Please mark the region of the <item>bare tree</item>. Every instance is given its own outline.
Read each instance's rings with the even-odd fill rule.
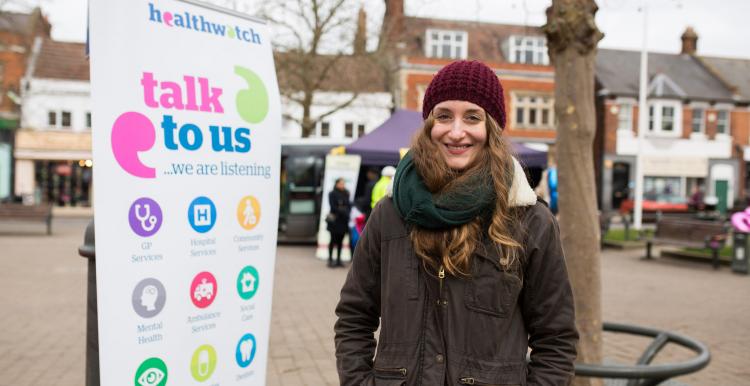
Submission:
[[[313,133],[317,123],[326,117],[352,104],[359,95],[355,75],[342,58],[350,56],[347,52],[351,45],[356,13],[350,0],[275,0],[266,2],[262,7],[260,14],[271,22],[277,33],[275,40],[277,74],[282,96],[287,100],[300,106],[302,113],[298,115],[285,114],[285,118],[298,123],[302,129],[302,137],[308,137]],[[318,105],[320,91],[326,91],[326,86],[334,80],[338,83],[350,83],[350,87],[345,98],[328,101],[326,111],[313,116],[312,105]],[[341,82],[343,76],[348,82]]]
[[[596,47],[603,34],[597,29],[594,17],[598,7],[593,0],[553,0],[551,7],[547,9],[547,23],[543,28],[548,40],[549,53],[555,69],[555,114],[557,118],[557,156],[559,187],[560,229],[575,299],[577,327],[581,336],[578,349],[580,363],[602,363],[601,285],[598,217],[592,146],[595,133],[594,78]],[[587,378],[576,378],[574,385],[602,385],[600,380]]]

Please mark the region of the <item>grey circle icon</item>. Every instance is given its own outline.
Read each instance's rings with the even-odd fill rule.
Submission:
[[[147,278],[140,281],[134,288],[132,296],[132,303],[134,311],[143,318],[150,318],[159,314],[164,307],[166,300],[166,292],[162,283],[158,280],[154,278]]]

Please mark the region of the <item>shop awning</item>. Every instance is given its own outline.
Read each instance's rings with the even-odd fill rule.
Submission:
[[[349,154],[359,154],[362,158],[362,164],[375,166],[396,165],[400,158],[400,150],[408,148],[414,135],[422,126],[423,120],[420,112],[399,109],[377,128],[368,134],[347,146],[345,151]],[[513,149],[520,162],[525,166],[545,168],[547,164],[547,152],[535,150],[516,142],[512,141]]]

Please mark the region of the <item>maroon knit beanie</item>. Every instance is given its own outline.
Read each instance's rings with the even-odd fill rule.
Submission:
[[[481,62],[461,60],[449,64],[444,67],[434,76],[425,93],[423,103],[423,119],[426,119],[432,110],[437,104],[447,100],[458,100],[471,102],[483,108],[499,124],[501,128],[505,128],[506,119],[503,90],[499,80],[492,69]]]

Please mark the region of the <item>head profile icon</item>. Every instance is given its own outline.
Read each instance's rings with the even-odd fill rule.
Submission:
[[[146,285],[143,289],[141,296],[141,305],[146,308],[147,311],[154,311],[156,308],[156,302],[158,298],[159,293],[158,288],[154,285]]]
[[[166,291],[164,285],[158,280],[154,278],[146,278],[137,283],[132,294],[132,302],[133,310],[140,316],[144,318],[151,318],[159,314],[165,306],[166,300]]]

